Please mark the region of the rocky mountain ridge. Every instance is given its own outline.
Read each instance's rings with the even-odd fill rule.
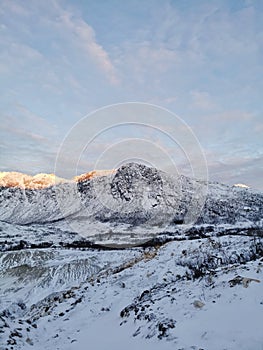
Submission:
[[[51,349],[84,350],[88,346],[100,350],[110,347],[117,350],[133,348],[174,350],[227,349],[235,350],[260,349],[263,341],[261,329],[262,320],[263,240],[263,195],[250,189],[234,187],[191,179],[184,176],[173,176],[141,164],[129,163],[110,173],[100,173],[101,176],[83,176],[77,181],[65,182],[39,189],[1,186],[0,191],[0,348],[5,350],[32,349],[47,350]]]
[[[172,176],[156,169],[145,166],[141,164],[130,163],[121,167],[115,171],[87,174],[78,177],[77,181],[59,183],[51,186],[38,189],[32,188],[8,187],[4,186],[0,187],[0,219],[6,222],[20,224],[29,224],[36,223],[43,224],[66,219],[70,221],[84,220],[88,224],[95,221],[99,223],[118,223],[130,225],[134,227],[145,224],[152,226],[171,224],[204,223],[210,224],[244,222],[248,221],[255,222],[263,217],[263,195],[258,192],[237,187],[231,187],[216,183],[208,183],[183,176]]]
[[[19,172],[12,171],[10,172],[0,172],[0,187],[11,187],[23,189],[30,189],[34,190],[41,189],[57,185],[61,183],[77,182],[82,181],[96,177],[103,176],[111,174],[115,172],[115,170],[94,170],[77,176],[76,176],[71,179],[67,179],[59,177],[54,174],[40,173],[33,176]]]

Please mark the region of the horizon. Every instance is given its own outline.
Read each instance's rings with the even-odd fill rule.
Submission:
[[[33,174],[24,173],[15,171],[11,171],[1,172],[0,170],[0,186],[7,187],[20,187],[21,184],[16,183],[8,184],[8,186],[5,182],[5,177],[13,173],[17,175],[26,176],[27,181],[23,183],[23,188],[28,188],[35,189],[48,187],[53,184],[58,184],[61,182],[72,182],[72,181],[76,182],[85,181],[86,179],[90,179],[99,176],[104,176],[111,175],[123,166],[127,166],[131,164],[136,164],[143,165],[147,167],[152,167],[139,162],[128,162],[123,164],[117,168],[111,169],[94,169],[90,171],[79,174],[71,178],[66,178],[60,177],[53,173],[44,173],[42,172]],[[252,188],[246,184],[242,183],[234,183],[232,184],[228,184],[229,187],[236,187],[246,189],[257,190]],[[30,181],[36,181],[37,184],[41,185],[41,180],[48,181],[42,183],[42,187],[37,186],[35,188]],[[165,173],[172,175],[177,175],[165,171]],[[208,183],[210,182],[212,183],[217,181],[209,181],[208,179]],[[183,174],[176,174],[181,176]],[[199,178],[195,180],[200,180]],[[50,179],[50,182],[47,180]]]

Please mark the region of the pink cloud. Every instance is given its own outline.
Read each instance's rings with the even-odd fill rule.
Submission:
[[[106,51],[101,45],[97,43],[96,39],[95,32],[91,26],[86,23],[83,19],[73,17],[70,13],[66,11],[62,11],[60,18],[60,23],[65,30],[73,35],[74,43],[85,52],[88,56],[92,58],[96,65],[105,73],[107,77],[113,85],[119,84],[119,79],[117,75],[116,70],[108,55]]]

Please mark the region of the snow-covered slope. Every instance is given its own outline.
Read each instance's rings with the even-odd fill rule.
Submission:
[[[217,238],[179,241],[145,249],[139,248],[120,251],[87,251],[79,252],[78,260],[83,261],[84,255],[90,266],[92,257],[97,268],[86,272],[78,282],[74,273],[71,286],[62,290],[44,282],[43,289],[32,289],[30,298],[26,298],[29,287],[25,286],[17,300],[17,290],[10,288],[13,301],[0,315],[0,327],[3,349],[72,349],[85,350],[87,346],[101,350],[108,348],[119,350],[124,347],[128,349],[197,349],[233,350],[246,349],[261,350],[263,342],[262,324],[263,318],[263,301],[262,297],[263,263],[262,258],[263,248],[262,239],[249,237],[226,236]],[[13,268],[4,273],[13,279],[8,282],[17,284]],[[78,257],[75,251],[69,261],[73,261]],[[51,265],[56,265],[57,259],[52,258]],[[43,268],[50,264],[44,259]],[[53,254],[48,249],[42,254]],[[47,296],[43,296],[43,291],[48,292]],[[65,257],[67,253],[60,252]]]
[[[154,168],[150,168],[140,164],[130,163],[110,173],[103,173],[99,176],[81,176],[78,181],[64,182],[46,188],[36,189],[13,187],[0,187],[0,219],[8,223],[13,223],[21,225],[30,224],[47,224],[60,221],[59,226],[66,222],[69,226],[68,230],[77,233],[91,240],[107,242],[109,234],[121,237],[121,243],[126,243],[136,235],[135,241],[140,239],[140,230],[144,239],[148,232],[164,230],[169,226],[169,230],[175,230],[182,224],[234,224],[247,222],[254,223],[260,220],[263,216],[263,195],[248,189],[237,188],[215,183],[206,183],[181,176],[171,176]],[[129,237],[120,233],[129,231]]]
[[[181,176],[171,176],[153,168],[131,163],[114,171],[81,176],[73,181],[64,181],[58,184],[37,189],[20,186],[1,186],[0,194],[0,350],[34,349],[83,350],[89,348],[100,350],[109,349],[125,349],[222,350],[262,350],[263,294],[263,194],[247,189],[228,186],[216,183],[206,183]]]

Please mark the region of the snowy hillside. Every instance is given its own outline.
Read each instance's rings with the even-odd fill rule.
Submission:
[[[175,177],[142,165],[130,163],[112,172],[104,172],[97,176],[82,176],[74,181],[63,181],[58,184],[34,189],[21,186],[1,186],[0,194],[0,349],[77,350],[131,349],[220,350],[263,350],[263,194],[246,188],[232,187],[216,183],[206,183],[181,176]]]
[[[1,186],[0,193],[0,217],[3,221],[20,225],[56,223],[55,226],[73,232],[77,233],[95,242],[109,244],[136,244],[142,240],[146,241],[151,234],[167,230],[171,231],[184,230],[184,225],[195,224],[224,224],[255,223],[263,217],[263,195],[248,189],[237,188],[215,183],[206,183],[181,176],[171,176],[154,168],[150,168],[140,164],[130,163],[108,174],[94,177],[81,177],[76,181],[65,182],[39,189]]]

